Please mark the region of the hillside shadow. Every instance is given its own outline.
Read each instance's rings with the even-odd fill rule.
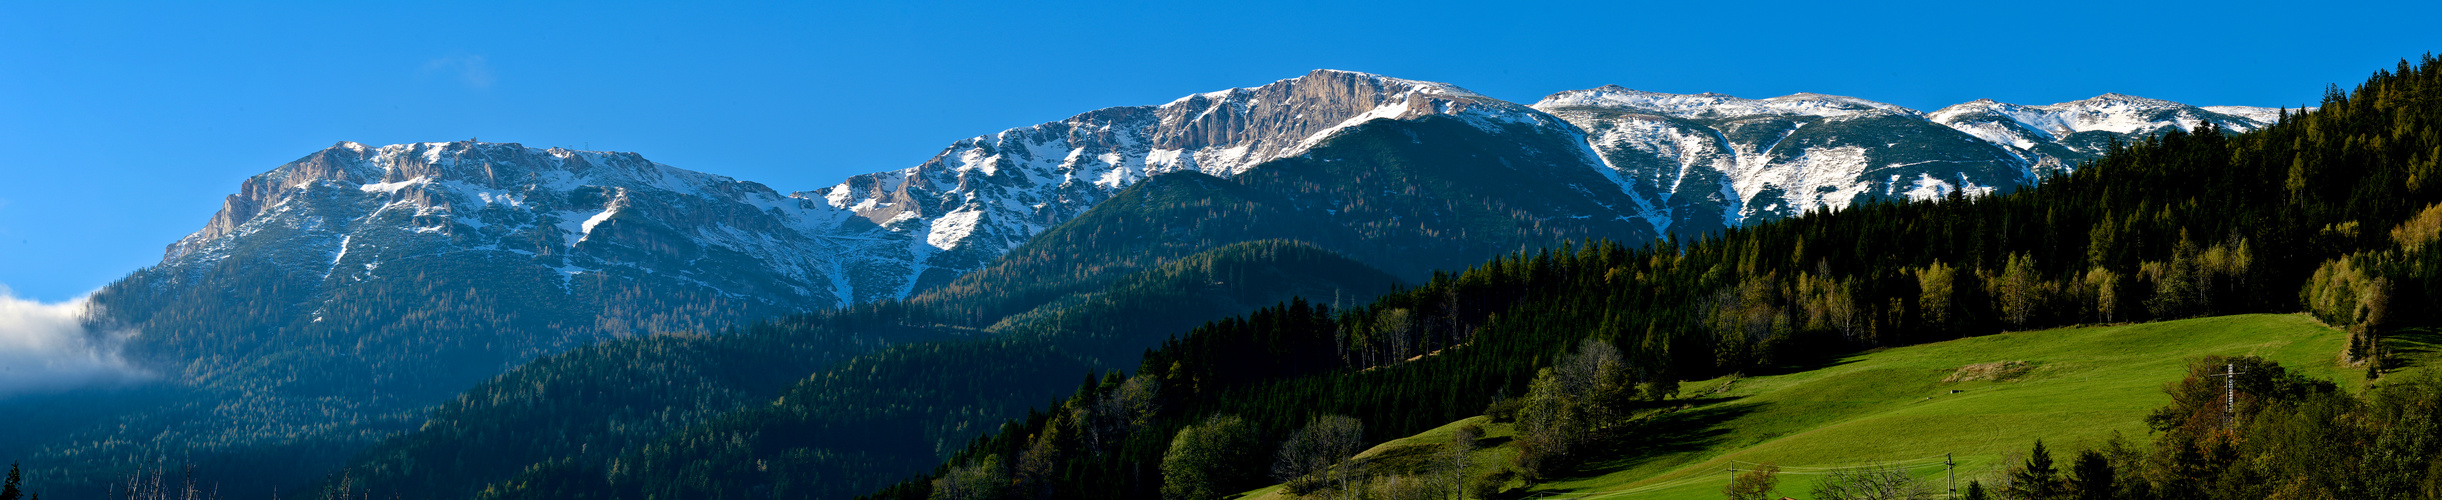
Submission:
[[[1783,375],[1807,372],[1836,367],[1856,362],[1854,352],[1845,354],[1817,356],[1769,366],[1755,368],[1747,370],[1746,376],[1764,376]]]
[[[1667,456],[1700,451],[1713,447],[1731,430],[1723,424],[1766,409],[1766,403],[1736,403],[1717,405],[1653,416],[1609,439],[1589,444],[1581,456],[1606,457],[1581,464],[1551,481],[1564,481],[1591,478],[1605,473],[1637,467]],[[1731,398],[1714,398],[1705,400],[1688,400],[1687,403],[1706,404],[1727,401]]]
[[[1809,337],[1798,340],[1797,345],[1783,351],[1778,361],[1766,366],[1749,369],[1747,375],[1752,376],[1782,375],[1819,370],[1853,363],[1858,355],[1873,352],[1827,339]]]
[[[2396,371],[2404,369],[2421,367],[2431,364],[2434,352],[2442,351],[2442,334],[2429,329],[2405,329],[2393,332],[2385,336],[2387,346],[2395,355],[2391,362],[2396,364],[2385,371]]]

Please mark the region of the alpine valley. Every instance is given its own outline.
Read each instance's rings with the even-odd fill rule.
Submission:
[[[1191,95],[1160,105],[1110,108],[955,142],[922,164],[795,192],[657,163],[641,155],[466,141],[376,146],[343,142],[246,179],[199,231],[166,247],[163,260],[93,294],[92,329],[121,333],[127,358],[161,376],[158,384],[104,396],[107,406],[60,395],[0,401],[0,413],[25,428],[0,443],[58,498],[103,496],[144,471],[189,463],[232,496],[269,496],[275,489],[421,497],[845,497],[873,493],[911,476],[952,474],[997,441],[1020,440],[1060,417],[1092,420],[1069,446],[1158,461],[1171,436],[1135,437],[1137,429],[1185,427],[1144,404],[1207,409],[1176,394],[1205,383],[1213,394],[1254,383],[1221,375],[1145,380],[1148,355],[1194,367],[1180,339],[1311,323],[1369,336],[1309,342],[1329,354],[1298,376],[1425,362],[1499,324],[1505,307],[1546,293],[1492,277],[1451,285],[1499,266],[1552,266],[1548,256],[1598,247],[1694,248],[1862,211],[1985,206],[2128,155],[2165,137],[2248,137],[2312,110],[2183,104],[2116,94],[2042,106],[1973,101],[1927,112],[1852,97],[1800,94],[1764,99],[1643,92],[1614,86],[1557,93],[1526,106],[1445,84],[1323,69],[1260,86]],[[1694,316],[1802,289],[1715,276],[1678,315]],[[2136,268],[2224,242],[2227,231],[2165,239],[2092,264]],[[1689,346],[1733,361],[1652,371],[1690,377],[1786,361],[1705,341]],[[1641,280],[1632,262],[1603,260],[1604,269],[1551,268],[1545,279]],[[1752,314],[1756,341],[1809,327]],[[2388,206],[2346,219],[2389,231],[2404,209]],[[2314,240],[2322,248],[2363,249],[2383,238],[2343,235]],[[1769,279],[1831,278],[1810,259]],[[1492,382],[1491,392],[1523,394],[1531,369]],[[2098,218],[2126,228],[2160,202]],[[2090,262],[2084,253],[2043,260],[2072,274]],[[2007,256],[1946,264],[1999,272]],[[2298,168],[2293,193],[2329,182]],[[1854,274],[1844,290],[1903,278]],[[1962,316],[2032,325],[1996,310]],[[1863,344],[1904,342],[1842,330]],[[2254,312],[2233,302],[2192,311]],[[1932,257],[1891,269],[1943,266]]]

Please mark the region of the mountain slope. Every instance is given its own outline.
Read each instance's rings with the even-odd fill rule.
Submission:
[[[1036,237],[990,266],[911,300],[915,303],[961,312],[957,317],[997,317],[1125,272],[1221,245],[1267,239],[1292,239],[1314,244],[1412,281],[1510,251],[1549,247],[1574,239],[1645,240],[1653,236],[1644,223],[1621,212],[1635,203],[1577,146],[1583,139],[1566,129],[1520,125],[1488,130],[1459,119],[1426,117],[1412,120],[1379,120],[1348,128],[1298,157],[1275,160],[1226,179],[1188,171],[1155,177],[1110,199],[1057,231]]]
[[[369,147],[345,142],[249,179],[205,228],[169,247],[161,264],[134,273],[94,294],[99,328],[139,332],[127,342],[128,355],[165,376],[169,391],[143,409],[106,416],[73,432],[38,442],[23,454],[65,466],[78,485],[93,486],[154,457],[175,456],[212,466],[272,472],[230,484],[248,489],[301,480],[324,464],[419,418],[420,409],[534,357],[609,338],[716,330],[720,326],[840,303],[827,254],[842,247],[822,236],[824,210],[755,184],[673,168],[630,154],[533,149],[511,144],[456,142]]]
[[[1320,69],[1306,75],[1261,86],[1192,95],[1161,105],[1101,109],[1064,120],[959,141],[920,166],[903,170],[855,176],[838,185],[800,194],[891,229],[908,249],[901,274],[863,278],[898,285],[897,290],[859,295],[864,300],[910,296],[983,266],[1048,229],[1080,215],[1128,186],[1167,172],[1197,172],[1224,178],[1243,173],[1266,161],[1297,156],[1344,129],[1378,119],[1409,120],[1444,115],[1484,130],[1565,126],[1550,117],[1518,105],[1478,95],[1452,85]]]
[[[368,147],[345,142],[249,179],[205,228],[168,247],[164,260],[97,296],[112,318],[145,332],[137,348],[158,362],[191,363],[180,372],[208,380],[220,369],[205,362],[303,336],[353,340],[396,318],[368,313],[413,296],[382,296],[392,292],[436,293],[443,282],[480,295],[506,295],[518,303],[505,329],[543,331],[489,336],[495,364],[605,338],[663,331],[694,331],[769,314],[841,304],[835,265],[820,256],[849,250],[822,235],[837,219],[756,184],[673,168],[627,154],[532,149],[512,144],[457,142]],[[206,278],[232,261],[244,262],[295,298],[264,325],[226,326],[196,325],[175,316],[182,295],[231,285]],[[357,353],[378,358],[410,355],[385,345]],[[291,331],[276,339],[241,330],[267,327]]]
[[[897,344],[838,364],[799,355],[809,348],[925,314],[890,304],[760,325],[736,335],[620,340],[540,360],[491,381],[439,409],[418,430],[374,446],[351,465],[354,487],[376,492],[463,498],[496,483],[505,495],[536,481],[556,483],[638,474],[640,479],[618,479],[618,488],[651,483],[656,462],[633,457],[654,452],[706,452],[697,441],[660,439],[696,425],[787,420],[792,432],[759,433],[758,445],[779,450],[772,459],[809,476],[829,478],[781,488],[786,491],[843,496],[922,469],[946,451],[1028,406],[1064,393],[1076,376],[1115,368],[1177,330],[1299,296],[1341,296],[1360,301],[1397,285],[1392,277],[1303,243],[1268,241],[1232,245],[1196,254],[1120,278],[1108,286],[1010,317],[986,332],[966,331],[947,341]],[[601,490],[615,485],[580,482],[561,486],[560,493]]]

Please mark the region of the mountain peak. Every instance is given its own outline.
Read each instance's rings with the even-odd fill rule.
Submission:
[[[2082,100],[2056,104],[2054,106],[2076,105],[2080,104],[2091,105],[2103,105],[2122,104],[2149,107],[2188,107],[2185,104],[2164,100],[2118,93],[2108,93]]]
[[[2181,103],[2113,92],[2080,100],[2044,105],[2009,104],[1983,99],[1946,107],[1929,115],[1929,119],[1993,143],[2010,146],[2033,162],[2066,166],[2083,157],[2101,153],[2105,144],[2096,139],[2069,140],[2072,135],[2090,132],[2103,132],[2125,136],[2144,136],[2171,130],[2193,131],[2207,122],[2225,130],[2245,132],[2277,122],[2278,110],[2230,106],[2202,108]],[[2070,156],[2056,156],[2061,153],[2036,153],[2031,149],[2043,144],[2055,144]]]
[[[1882,102],[1847,96],[1806,92],[1764,99],[1764,101],[1799,103],[1807,103],[1818,108],[1796,113],[1823,116],[1843,115],[1858,111],[1875,110],[1886,111],[1906,115],[1921,115],[1922,113],[1914,109]]]
[[[1290,80],[1313,78],[1361,78],[1381,80],[1401,80],[1374,73],[1324,68],[1317,68],[1304,75]]]
[[[1439,92],[1472,95],[1479,95],[1452,84],[1445,83],[1397,78],[1378,74],[1363,72],[1332,69],[1316,69],[1303,76],[1282,81],[1296,81],[1302,83],[1318,80],[1341,79],[1346,80],[1364,80],[1377,83],[1386,87],[1396,87]]]
[[[1546,97],[1534,105],[1536,109],[1548,111],[1564,108],[1605,108],[1631,110],[1683,118],[1763,116],[1845,116],[1877,110],[1908,115],[1921,114],[1915,110],[1895,105],[1851,97],[1812,93],[1800,93],[1764,99],[1747,99],[1719,93],[1677,94],[1634,90],[1614,85],[1607,85],[1599,88],[1559,92]]]
[[[1298,154],[1334,132],[1375,119],[1415,119],[1430,115],[1448,115],[1485,127],[1497,123],[1550,119],[1522,106],[1481,95],[1450,84],[1388,77],[1369,73],[1318,68],[1304,75],[1267,84],[1189,95],[1147,110],[1158,120],[1147,131],[1153,150],[1197,151],[1189,156],[1164,155],[1171,164],[1148,158],[1148,173],[1189,168],[1220,176],[1233,175],[1263,161]],[[1068,123],[1100,120],[1107,110],[1074,117]]]
[[[499,203],[498,196],[537,190],[563,191],[586,185],[650,187],[667,191],[691,193],[732,182],[729,178],[678,169],[653,162],[633,153],[617,153],[528,148],[518,143],[490,143],[471,140],[395,144],[375,147],[345,140],[247,179],[203,228],[168,246],[164,254],[165,263],[199,251],[242,231],[248,222],[295,200],[329,200],[328,190],[357,191],[385,196],[379,204],[413,208],[420,213],[444,214],[456,207],[486,207]]]

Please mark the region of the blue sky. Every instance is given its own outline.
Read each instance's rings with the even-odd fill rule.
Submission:
[[[954,140],[1111,106],[1157,104],[1191,93],[1261,84],[1325,67],[1447,82],[1500,98],[1528,103],[1552,92],[1611,84],[1673,93],[1717,92],[1753,98],[1808,92],[1849,95],[1928,110],[1978,98],[2039,105],[2117,92],[2205,105],[2312,104],[2327,83],[2351,84],[2399,60],[2442,48],[2442,2],[2297,6],[2283,3],[1946,2],[1858,7],[1829,2],[1429,2],[1365,3],[915,2],[700,5],[656,3],[431,3],[389,6],[355,3],[140,4],[87,2],[0,2],[0,282],[21,298],[55,302],[79,296],[158,259],[163,246],[200,227],[243,179],[341,140],[378,144],[466,139],[637,152],[662,163],[765,183],[782,191],[822,188],[848,175],[914,166]]]

